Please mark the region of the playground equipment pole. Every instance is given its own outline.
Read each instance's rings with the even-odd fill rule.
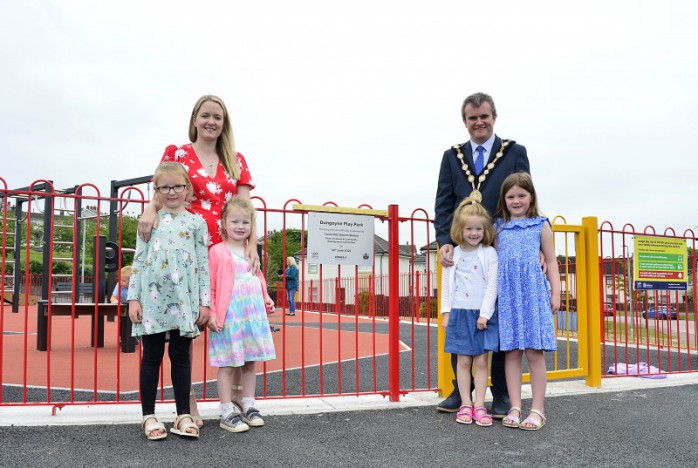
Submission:
[[[115,244],[118,244],[118,217],[121,213],[120,204],[118,200],[119,192],[120,188],[149,183],[152,181],[152,175],[129,179],[119,180],[111,180],[109,212],[109,241]],[[108,272],[106,280],[106,291],[112,291],[116,285],[116,280],[118,272]]]
[[[20,287],[21,277],[21,254],[20,256],[22,242],[21,233],[22,213],[22,204],[27,201],[31,195],[15,195],[15,229],[14,252],[14,278],[12,302],[11,309],[13,313],[19,313],[19,307]],[[46,182],[41,182],[31,187],[23,187],[14,190],[18,191],[36,191],[45,190],[54,182],[50,180]],[[31,292],[29,285],[25,285],[25,294],[28,299]],[[31,226],[27,226],[27,237],[31,236]],[[27,250],[31,245],[31,241],[29,238],[27,244]],[[24,196],[28,198],[25,200],[20,199]],[[26,265],[27,271],[30,265]]]

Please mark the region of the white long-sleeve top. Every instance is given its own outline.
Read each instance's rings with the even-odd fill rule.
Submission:
[[[497,270],[498,266],[497,251],[492,247],[483,247],[481,243],[477,249],[476,254],[482,266],[486,284],[482,304],[480,308],[480,316],[490,319],[494,313],[498,290],[497,287]],[[454,286],[456,265],[457,265],[461,255],[461,248],[456,246],[454,249],[454,256],[453,258],[454,266],[450,267],[444,267],[442,273],[441,296],[441,313],[450,313],[453,300]]]

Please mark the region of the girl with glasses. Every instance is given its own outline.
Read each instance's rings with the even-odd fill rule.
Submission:
[[[159,165],[153,178],[156,189],[156,197],[162,208],[158,213],[158,224],[147,243],[138,237],[128,292],[129,315],[133,325],[133,335],[141,338],[143,352],[140,370],[140,388],[143,419],[142,427],[148,440],[164,439],[168,434],[155,415],[155,403],[160,369],[164,354],[166,338],[169,337],[168,353],[171,365],[171,377],[178,417],[170,431],[180,436],[199,438],[199,428],[190,413],[191,364],[190,355],[191,341],[200,334],[197,326],[207,323],[209,315],[210,291],[208,268],[208,235],[206,224],[202,218],[187,211],[186,204],[192,193],[191,183],[182,164],[167,162]]]

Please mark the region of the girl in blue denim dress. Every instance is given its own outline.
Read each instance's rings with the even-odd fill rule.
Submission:
[[[495,235],[491,219],[485,208],[469,196],[459,206],[454,214],[450,236],[459,245],[454,249],[453,266],[444,268],[442,272],[441,304],[442,322],[446,331],[445,352],[457,355],[456,376],[462,404],[456,416],[456,422],[471,425],[473,421],[480,426],[492,426],[492,418],[484,406],[488,375],[487,360],[489,351],[498,351],[498,331],[495,304],[497,296],[497,254],[492,245]],[[471,367],[475,367],[475,400],[473,405],[471,394]]]

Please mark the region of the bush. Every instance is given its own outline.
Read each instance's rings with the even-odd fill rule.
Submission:
[[[30,262],[29,269],[30,273],[35,274],[42,274],[43,272],[43,266],[42,262],[35,260],[31,260]]]
[[[436,298],[432,298],[429,303],[430,314],[430,318],[437,318],[438,311],[437,306],[438,308],[438,303]],[[428,303],[425,301],[420,304],[420,317],[425,318],[427,317],[427,307]]]
[[[362,313],[368,313],[369,311],[369,305],[370,293],[367,291],[363,291],[358,294],[358,298],[359,310]]]
[[[53,265],[52,269],[52,273],[57,274],[67,274],[71,273],[72,269],[70,264],[63,262],[54,262]]]
[[[52,268],[52,274],[70,274],[72,270],[71,264],[63,262],[54,262]],[[32,274],[43,274],[43,262],[36,260],[31,260],[29,266],[29,272]],[[12,264],[8,263],[6,265],[6,273],[13,273],[13,268]],[[86,268],[85,273],[86,275],[91,276],[91,269]],[[21,273],[25,273],[26,269],[22,263]]]

